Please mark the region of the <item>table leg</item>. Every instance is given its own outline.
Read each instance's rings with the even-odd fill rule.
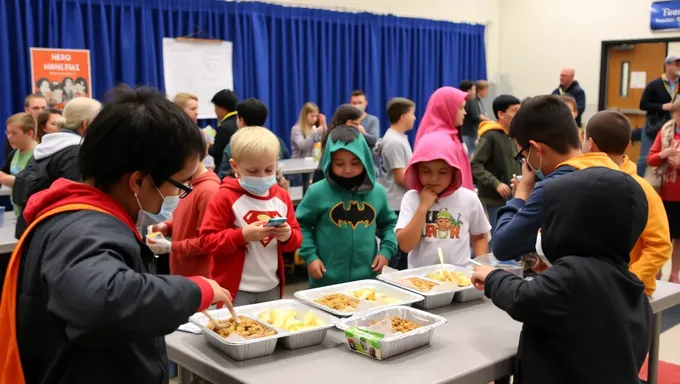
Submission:
[[[661,312],[660,312],[653,315],[652,322],[652,337],[650,347],[648,363],[648,373],[647,384],[657,384],[658,378],[659,345],[660,341],[660,336],[662,324],[661,320],[662,316]]]
[[[190,384],[192,380],[192,376],[193,376],[191,372],[185,368],[179,365],[178,366],[178,384]]]

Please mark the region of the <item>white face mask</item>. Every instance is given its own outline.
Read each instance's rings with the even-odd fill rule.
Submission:
[[[537,235],[537,238],[535,246],[536,252],[541,260],[547,265],[550,267],[552,265],[545,256],[545,255],[542,249],[541,236],[540,230]]]
[[[164,196],[157,187],[154,186],[161,197],[162,197],[163,201],[160,211],[158,213],[154,213],[144,210],[138,197],[137,193],[134,194],[140,210],[138,214],[137,223],[137,228],[145,228],[151,225],[157,224],[168,221],[172,218],[172,212],[176,209],[180,199],[179,196]]]

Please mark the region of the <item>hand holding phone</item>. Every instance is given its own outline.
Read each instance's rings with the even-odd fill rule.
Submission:
[[[266,225],[268,227],[277,227],[287,222],[287,218],[285,217],[275,217],[269,219]]]

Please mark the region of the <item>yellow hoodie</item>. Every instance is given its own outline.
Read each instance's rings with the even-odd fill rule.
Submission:
[[[646,295],[652,295],[656,288],[656,275],[671,256],[672,246],[667,218],[663,203],[659,195],[647,181],[637,175],[637,166],[625,156],[621,165],[617,166],[605,153],[595,152],[575,157],[557,166],[570,166],[578,170],[596,166],[602,166],[612,169],[619,169],[634,178],[641,186],[647,198],[648,204],[648,222],[630,254],[630,261],[629,268],[645,285],[645,291]]]

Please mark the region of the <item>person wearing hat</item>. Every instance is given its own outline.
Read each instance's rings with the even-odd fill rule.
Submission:
[[[551,93],[554,95],[564,95],[566,94],[572,96],[576,101],[578,113],[577,117],[575,119],[578,127],[581,127],[581,116],[585,110],[586,102],[586,97],[585,92],[579,85],[578,81],[574,80],[575,74],[575,70],[572,68],[563,68],[560,73],[560,85]]]
[[[670,112],[673,101],[675,101],[679,91],[678,84],[678,73],[680,70],[680,56],[669,55],[664,61],[665,67],[665,72],[658,78],[648,83],[642,95],[640,102],[640,109],[647,112],[647,116],[641,140],[640,154],[637,163],[637,172],[639,176],[644,177],[647,166],[647,157],[649,150],[662,126],[671,119]]]

